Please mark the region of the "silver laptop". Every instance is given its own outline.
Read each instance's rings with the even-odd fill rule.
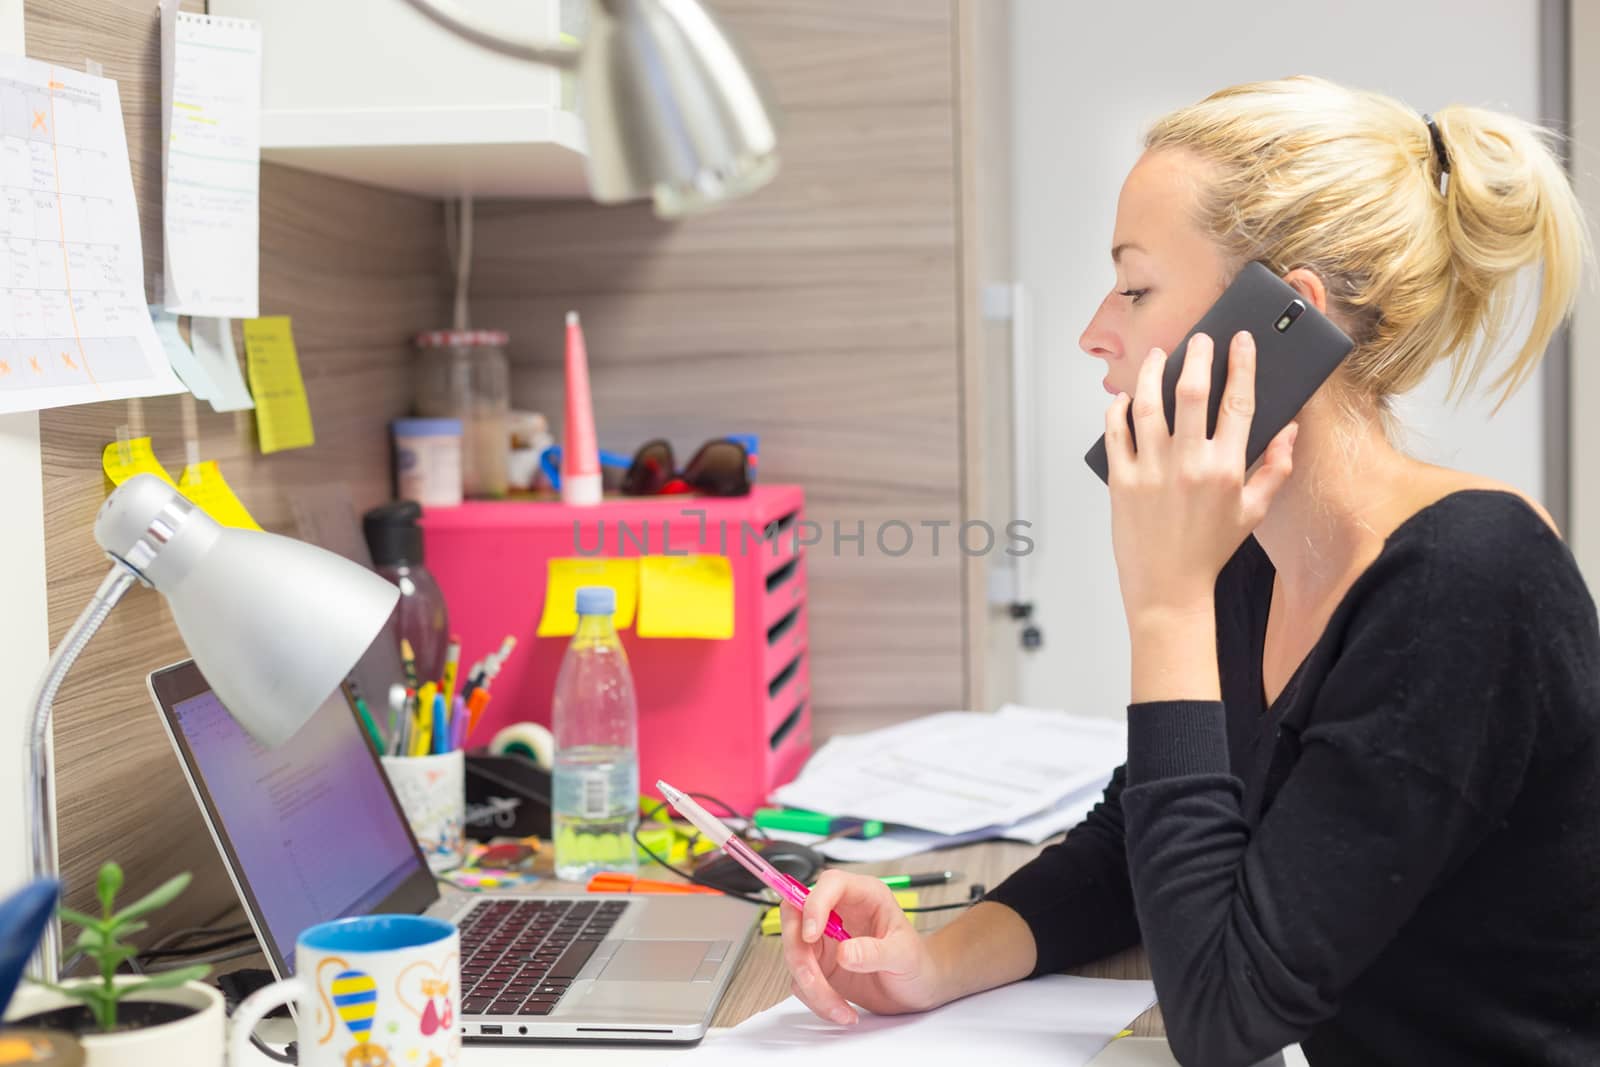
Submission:
[[[253,741],[226,711],[191,660],[152,672],[147,682],[170,738],[275,977],[292,974],[295,940],[302,929],[326,920],[371,913],[425,913],[456,923],[462,938],[461,1032],[467,1040],[512,1042],[562,1040],[686,1042],[701,1038],[755,929],[758,911],[743,901],[721,896],[537,895],[452,894],[442,899],[386,779],[343,693],[336,693],[288,743],[271,750]]]

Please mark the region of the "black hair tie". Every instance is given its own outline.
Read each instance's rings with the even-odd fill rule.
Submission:
[[[1441,176],[1450,174],[1451,170],[1449,154],[1446,149],[1441,132],[1435,120],[1428,114],[1424,114],[1423,117],[1429,131],[1432,145]]]

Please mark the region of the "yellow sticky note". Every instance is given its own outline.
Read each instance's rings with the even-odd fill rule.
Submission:
[[[571,558],[553,558],[547,561],[547,580],[543,611],[536,635],[542,637],[572,635],[577,629],[576,591],[583,586],[608,586],[616,592],[615,627],[620,630],[632,625],[638,600],[639,568],[637,559]]]
[[[639,615],[636,632],[643,638],[681,638],[730,639],[734,632],[734,604],[732,570],[729,560],[721,555],[690,555],[686,556],[646,556],[639,559]]]
[[[181,493],[223,526],[260,531],[262,527],[254,520],[225,479],[215,461],[206,461],[186,467],[180,479],[178,487]]]
[[[102,457],[103,470],[114,485],[120,485],[135,474],[146,473],[155,475],[170,485],[176,484],[154,456],[149,436],[129,440],[125,457],[119,442],[113,442],[105,446]]]
[[[778,907],[771,907],[762,916],[761,931],[764,936],[773,936],[781,933],[781,922],[780,911]],[[894,891],[894,897],[902,910],[919,907],[919,894],[916,890]],[[914,924],[916,920],[915,914],[909,917]]]
[[[265,453],[310,446],[314,443],[314,432],[289,317],[273,316],[244,321],[243,329],[246,346],[249,382],[254,398],[260,448]]]

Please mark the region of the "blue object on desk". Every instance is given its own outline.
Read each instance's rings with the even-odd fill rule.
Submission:
[[[38,946],[47,922],[54,909],[59,893],[59,882],[51,879],[41,879],[17,891],[0,904],[0,1015],[4,1014],[30,958]]]
[[[442,754],[449,751],[449,735],[445,699],[442,693],[436,693],[434,697],[433,710],[433,724],[431,742],[432,754]]]
[[[561,445],[552,445],[543,450],[539,459],[540,466],[552,489],[559,491],[561,481],[560,477]],[[632,465],[632,457],[604,450],[599,450],[598,454],[602,466],[626,470]]]

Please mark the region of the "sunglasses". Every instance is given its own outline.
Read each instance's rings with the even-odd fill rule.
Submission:
[[[725,438],[709,441],[701,446],[681,471],[677,470],[671,444],[663,439],[654,439],[641,446],[632,459],[620,488],[622,495],[636,496],[692,492],[709,496],[726,497],[746,495],[751,491],[750,460],[745,445],[736,440]]]
[[[676,472],[670,443],[657,438],[644,444],[630,461],[627,456],[603,450],[599,451],[607,491],[618,491],[624,495],[636,496],[695,491],[707,496],[736,496],[749,494],[752,469],[755,461],[742,442],[732,439],[720,439],[708,442],[699,449],[683,472]],[[549,446],[540,455],[540,465],[551,487],[560,491],[561,446]],[[614,481],[615,472],[624,471],[620,484]]]

